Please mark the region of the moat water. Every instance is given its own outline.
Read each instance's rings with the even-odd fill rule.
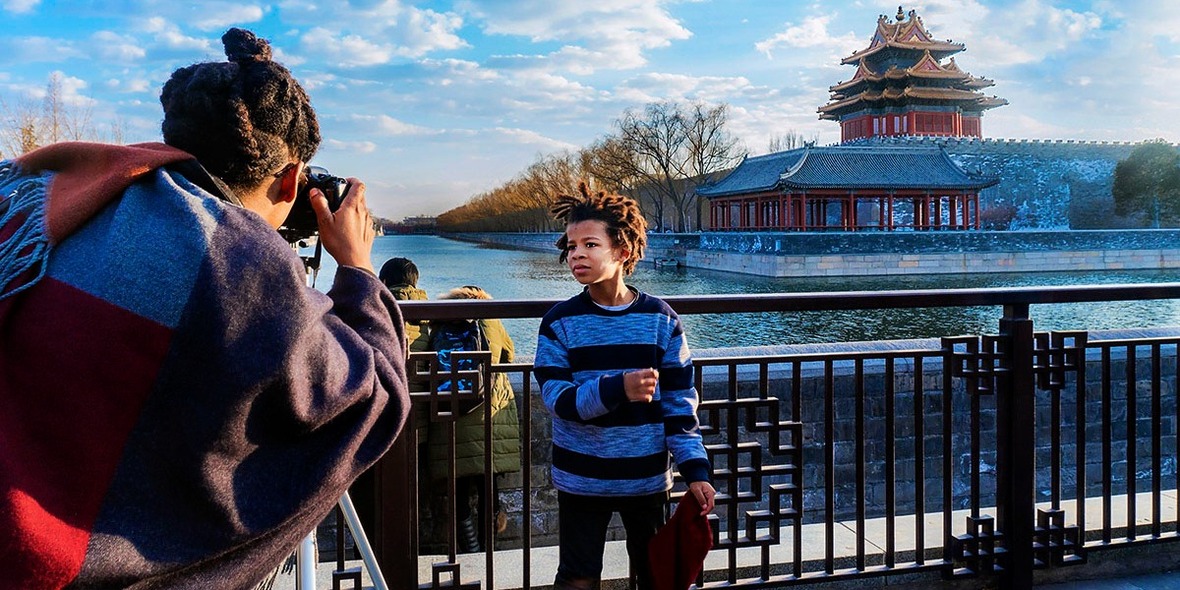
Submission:
[[[779,313],[682,315],[691,348],[702,348],[914,338],[993,333],[997,332],[1000,307],[978,307]],[[1174,282],[1180,281],[1180,271],[1116,271],[1073,273],[1010,273],[821,278],[773,278],[704,270],[658,267],[645,260],[627,282],[653,295],[753,294],[757,293],[855,291]],[[564,265],[558,263],[556,248],[552,254],[485,247],[432,236],[380,236],[374,245],[373,262],[378,269],[389,257],[402,256],[414,260],[421,273],[419,284],[432,299],[456,286],[478,284],[498,299],[550,299],[570,297],[581,290]],[[1180,324],[1180,300],[1034,305],[1030,312],[1037,330],[1137,328]],[[538,318],[505,320],[519,355],[531,355],[534,350]],[[328,290],[336,265],[326,255],[316,288]]]

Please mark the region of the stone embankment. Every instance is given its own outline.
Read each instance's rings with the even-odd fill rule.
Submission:
[[[855,276],[917,274],[1131,270],[1151,270],[1180,268],[1180,230],[1090,230],[815,233],[811,232],[709,232],[650,235],[646,262],[774,277]],[[472,233],[445,235],[449,238],[526,250],[554,252],[555,233]]]

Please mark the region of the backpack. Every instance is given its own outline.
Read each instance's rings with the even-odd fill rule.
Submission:
[[[429,349],[436,352],[439,376],[450,375],[439,382],[435,389],[438,393],[454,394],[453,383],[457,381],[457,390],[461,393],[473,392],[475,396],[462,396],[453,406],[455,414],[462,415],[468,414],[479,408],[487,396],[487,385],[479,361],[471,355],[452,355],[456,353],[488,351],[489,347],[486,337],[481,330],[479,322],[474,320],[459,320],[461,321],[438,322],[432,323],[429,339]]]

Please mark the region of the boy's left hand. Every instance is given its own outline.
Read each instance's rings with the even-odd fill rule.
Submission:
[[[716,492],[712,485],[706,481],[697,481],[689,484],[689,493],[692,493],[702,507],[701,515],[708,515],[713,509]]]

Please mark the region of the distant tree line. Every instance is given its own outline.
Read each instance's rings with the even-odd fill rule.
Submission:
[[[552,231],[557,229],[550,220],[548,209],[556,196],[574,190],[579,180],[587,180],[592,189],[627,195],[639,201],[655,231],[689,231],[700,229],[701,207],[695,188],[736,165],[746,154],[746,150],[727,129],[729,109],[728,104],[712,105],[704,103],[657,102],[648,104],[641,110],[629,109],[615,122],[613,131],[578,151],[544,155],[517,176],[503,185],[473,197],[467,202],[438,216],[438,227],[445,231]]]

